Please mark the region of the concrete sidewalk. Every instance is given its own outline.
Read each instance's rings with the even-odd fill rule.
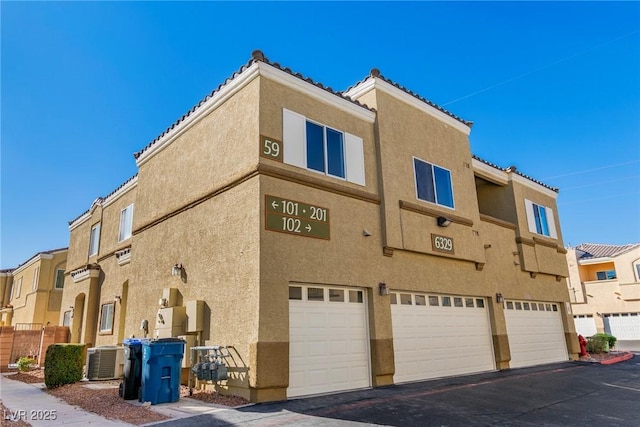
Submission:
[[[61,425],[88,425],[112,427],[123,426],[132,426],[127,423],[110,420],[68,404],[61,400],[43,391],[44,383],[31,384],[7,379],[11,374],[1,374],[0,379],[0,400],[9,411],[2,416],[15,420],[22,420],[35,427],[49,427]],[[50,419],[41,419],[46,417]]]

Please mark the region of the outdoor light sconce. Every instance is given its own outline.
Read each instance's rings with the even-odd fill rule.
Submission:
[[[502,293],[496,293],[496,302],[498,303],[502,303],[504,302],[504,298]]]
[[[182,275],[183,267],[181,263],[176,263],[172,268],[172,276],[180,276]]]
[[[437,219],[437,225],[441,227],[448,227],[452,222],[451,220],[445,217],[441,216],[440,215]]]
[[[386,283],[382,282],[380,282],[379,285],[379,295],[388,295],[389,293]]]
[[[121,296],[119,295],[115,295],[114,298],[114,300],[117,300],[121,305]]]

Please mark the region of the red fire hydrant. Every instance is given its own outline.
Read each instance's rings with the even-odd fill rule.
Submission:
[[[580,356],[587,356],[587,354],[588,354],[586,350],[587,344],[588,341],[581,335],[578,336],[580,347]]]

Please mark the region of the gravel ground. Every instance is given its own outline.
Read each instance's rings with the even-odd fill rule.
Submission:
[[[160,421],[169,419],[169,417],[156,412],[144,406],[136,406],[124,400],[119,396],[117,387],[96,389],[87,387],[87,382],[80,382],[73,384],[66,385],[53,389],[45,389],[46,392],[72,405],[78,406],[87,411],[92,412],[109,419],[118,420],[137,425]],[[246,399],[234,396],[216,395],[210,391],[193,390],[193,395],[189,396],[189,388],[181,385],[180,397],[189,397],[206,402],[233,407],[249,403]],[[37,369],[27,372],[14,374],[5,378],[29,383],[44,383],[44,370]],[[2,421],[2,427],[22,427],[30,425],[25,423],[8,422]],[[98,383],[118,385],[119,381],[102,381]]]

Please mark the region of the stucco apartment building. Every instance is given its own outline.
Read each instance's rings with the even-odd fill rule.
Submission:
[[[640,243],[616,245],[584,243],[568,249],[567,258],[570,273],[568,283],[577,332],[586,337],[599,332],[605,332],[613,335],[620,340],[640,340]]]
[[[64,286],[66,263],[68,248],[62,248],[39,252],[14,269],[8,269],[0,272],[0,326],[15,326],[19,324],[32,324],[39,328],[48,325],[59,325],[60,310]]]
[[[502,168],[471,155],[469,141],[471,124],[386,78],[376,70],[344,93],[335,91],[272,62],[257,50],[248,63],[135,155],[139,173],[107,197],[97,199],[88,211],[70,223],[71,238],[63,307],[72,307],[72,341],[98,345],[118,344],[127,336],[188,336],[191,344],[233,346],[230,374],[225,390],[255,402],[423,379],[570,360],[578,351],[566,282],[568,271],[556,207],[557,190],[510,168]]]

